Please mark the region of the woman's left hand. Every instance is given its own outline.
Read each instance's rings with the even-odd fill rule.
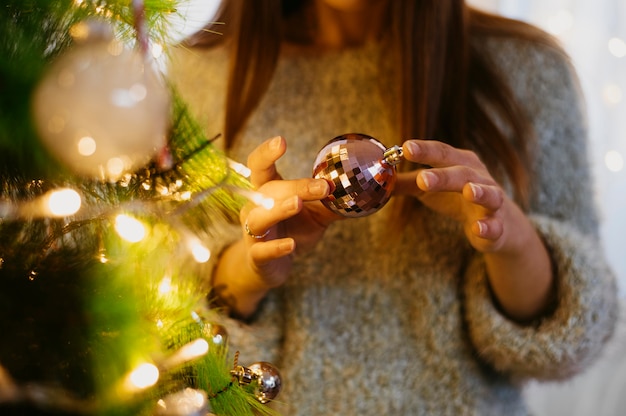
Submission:
[[[510,317],[519,322],[528,322],[544,314],[553,299],[553,279],[551,263],[546,247],[524,212],[506,194],[493,178],[484,164],[474,152],[458,149],[439,141],[409,140],[403,144],[404,155],[407,160],[431,167],[400,174],[396,186],[396,193],[413,195],[429,208],[462,223],[466,237],[473,247],[484,254],[491,289],[501,308]]]
[[[409,140],[402,145],[406,160],[431,167],[399,174],[396,193],[413,195],[432,210],[452,218],[463,224],[466,236],[473,247],[482,252],[490,252],[508,248],[513,241],[509,232],[512,228],[516,228],[517,222],[525,216],[517,206],[508,197],[491,175],[485,165],[474,152],[455,148],[442,142],[431,140]]]

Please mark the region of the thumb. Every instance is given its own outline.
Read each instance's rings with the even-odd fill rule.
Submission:
[[[253,150],[248,157],[247,165],[251,172],[250,177],[251,183],[257,188],[269,181],[282,179],[276,168],[275,163],[286,151],[286,142],[282,136],[277,136],[267,140]]]

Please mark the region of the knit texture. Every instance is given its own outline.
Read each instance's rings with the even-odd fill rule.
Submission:
[[[549,250],[556,270],[558,298],[553,313],[533,325],[521,326],[507,319],[495,306],[488,286],[483,257],[469,246],[458,223],[424,209],[400,230],[388,226],[394,219],[387,208],[369,217],[334,222],[313,252],[296,258],[293,274],[285,285],[269,294],[252,320],[246,323],[225,318],[233,350],[239,350],[242,364],[265,360],[276,364],[282,373],[284,388],[274,406],[285,415],[527,415],[520,390],[526,379],[562,379],[582,370],[597,357],[613,329],[617,314],[615,280],[604,259],[597,235],[597,223],[586,155],[586,128],[577,77],[563,53],[548,47],[510,39],[481,39],[479,44],[509,82],[532,119],[537,132],[536,185],[532,188],[531,218]],[[378,69],[379,45],[313,55],[282,56],[272,84],[230,156],[245,163],[248,153],[263,140],[278,134],[287,138],[287,153],[277,164],[284,178],[310,177],[316,153],[329,139],[347,132],[361,132],[379,138],[387,147],[404,141],[390,120],[394,98],[391,74]],[[222,49],[209,50],[181,49],[173,52],[171,76],[211,137],[221,131],[227,70],[227,52]]]

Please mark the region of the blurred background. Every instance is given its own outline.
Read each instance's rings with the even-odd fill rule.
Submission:
[[[626,307],[626,169],[624,165],[626,157],[626,0],[469,0],[475,6],[535,24],[557,37],[571,57],[578,71],[588,108],[590,155],[596,186],[595,198],[601,217],[601,233],[607,256],[618,277],[622,305]],[[626,308],[622,307],[621,319],[614,338],[607,347],[604,355],[596,365],[576,378],[563,383],[531,384],[527,390],[528,400],[536,416],[587,415],[609,416],[626,414]]]
[[[601,217],[601,234],[607,257],[617,276],[622,304],[626,305],[626,48],[626,0],[467,0],[474,6],[535,24],[557,37],[572,59],[578,71],[588,108],[590,155],[596,189],[595,198]],[[622,308],[622,317],[613,340],[608,345],[604,356],[596,365],[576,378],[563,383],[531,384],[526,392],[534,416],[609,416],[626,414],[626,308]],[[196,30],[212,17],[220,0],[189,0],[181,14],[186,17],[180,21],[181,37]]]

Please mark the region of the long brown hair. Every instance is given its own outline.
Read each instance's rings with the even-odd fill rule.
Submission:
[[[528,202],[533,135],[532,127],[508,85],[474,41],[481,36],[497,36],[521,39],[556,46],[553,40],[543,32],[527,24],[479,11],[466,5],[463,0],[389,0],[387,36],[396,68],[400,68],[400,104],[398,118],[402,138],[435,138],[457,147],[475,150],[496,177],[509,182],[517,202],[525,207]],[[277,62],[284,33],[282,24],[291,14],[302,10],[308,0],[225,0],[216,20],[227,24],[216,29],[223,32],[222,39],[206,30],[191,37],[188,43],[193,46],[202,46],[225,40],[231,44],[231,69],[227,95],[224,134],[227,149],[232,145],[244,123],[259,102],[271,81]],[[403,170],[415,168],[407,163]]]

